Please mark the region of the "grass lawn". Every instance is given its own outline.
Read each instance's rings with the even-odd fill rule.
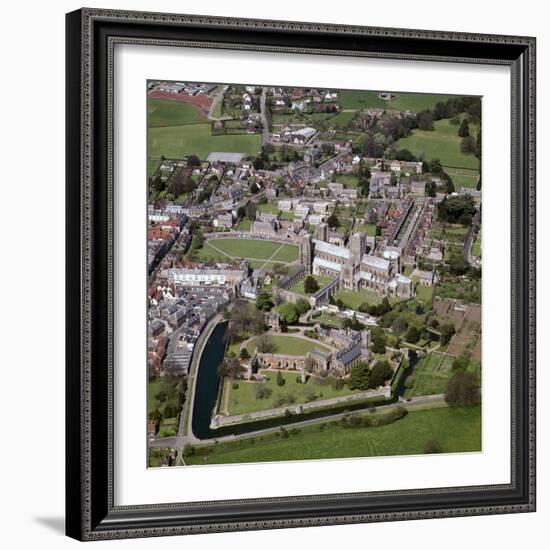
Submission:
[[[306,354],[314,348],[317,348],[325,351],[329,351],[329,348],[315,340],[295,337],[290,335],[270,335],[269,337],[275,346],[275,353],[300,356]],[[251,356],[252,356],[256,348],[257,338],[254,338],[247,343],[246,348]]]
[[[171,437],[177,435],[179,419],[177,416],[173,418],[161,419],[158,433],[158,437]]]
[[[260,134],[224,135],[212,136],[210,123],[199,123],[174,126],[149,128],[148,135],[149,158],[159,158],[163,155],[167,158],[181,158],[186,155],[197,154],[202,161],[212,152],[236,152],[248,155],[255,154],[260,150],[261,138]]]
[[[330,124],[339,127],[347,127],[353,118],[354,118],[355,114],[354,112],[341,112],[333,116],[330,120]]]
[[[476,188],[479,176],[479,170],[475,169],[475,170],[460,168],[454,168],[446,167],[446,171],[451,178],[455,187],[457,190],[461,187],[471,188],[474,189]]]
[[[148,126],[150,128],[176,126],[191,124],[195,124],[204,121],[204,117],[197,108],[190,104],[166,99],[153,99],[149,98],[147,102]]]
[[[369,236],[376,236],[376,225],[374,224],[358,224],[353,227],[353,232],[363,232],[367,234]]]
[[[298,257],[299,251],[297,246],[290,244],[283,244],[271,259],[274,261],[278,261],[289,262],[295,261]]]
[[[272,202],[268,202],[261,204],[257,204],[257,208],[260,212],[265,213],[278,214],[280,210],[276,204]]]
[[[193,252],[194,257],[197,262],[202,262],[210,264],[219,263],[237,263],[238,259],[233,259],[230,257],[209,246],[208,243],[205,243],[202,248],[198,249]]]
[[[263,370],[262,373],[267,376],[267,382],[260,383],[238,380],[238,388],[234,389],[230,384],[224,384],[223,392],[229,391],[229,405],[228,409],[230,415],[245,414],[250,412],[269,409],[292,404],[301,404],[312,401],[356,393],[345,386],[340,389],[336,389],[327,381],[310,377],[304,385],[296,381],[301,375],[297,372],[280,372],[285,382],[283,386],[277,386],[277,372]],[[260,384],[272,390],[271,397],[260,399],[256,398],[255,390]],[[282,404],[276,400],[282,397],[286,398],[286,403]]]
[[[149,159],[151,158],[147,159],[147,173],[148,177],[152,176],[157,170],[159,168],[160,164],[160,159]]]
[[[434,289],[432,286],[428,286],[420,284],[417,285],[416,292],[416,296],[418,300],[426,302],[431,302],[433,297]]]
[[[212,239],[207,242],[229,256],[237,258],[265,259],[270,259],[273,254],[278,251],[277,257],[272,258],[273,260],[292,261],[298,257],[298,249],[296,245],[285,244],[264,240],[238,238],[232,239]]]
[[[478,233],[472,245],[471,254],[474,256],[480,257],[481,255],[481,237],[479,233]]]
[[[442,298],[447,298],[459,300],[468,303],[481,303],[481,285],[479,280],[471,280],[457,279],[443,282],[438,284],[436,287],[435,295]]]
[[[292,291],[307,297],[313,295],[306,293],[304,286],[306,278],[304,278],[289,289]],[[315,275],[310,275],[319,283],[319,289],[321,289],[329,283],[333,279],[330,277]]]
[[[230,442],[223,442],[211,447],[211,453],[206,456],[186,456],[186,464],[215,464],[310,459],[348,458],[355,457],[406,455],[422,455],[429,440],[436,439],[444,452],[479,452],[481,448],[481,408],[446,408],[412,411],[402,419],[385,426],[367,428],[343,429],[339,423],[326,425],[320,424],[300,428],[298,434],[288,429],[289,437],[285,438],[269,435],[254,438],[253,442],[245,440]]]
[[[437,102],[444,102],[452,96],[433,94],[405,93],[394,93],[394,97],[390,100],[386,101],[378,97],[379,91],[360,91],[347,90],[339,92],[339,100],[340,104],[343,109],[358,109],[379,108],[393,110],[418,112],[423,110],[432,108]]]
[[[343,174],[337,176],[336,181],[345,185],[345,187],[349,188],[353,188],[357,187],[358,182],[358,178],[356,175],[350,174]]]
[[[295,214],[291,211],[283,211],[282,213],[281,211],[280,219],[282,220],[293,221],[295,217]]]
[[[236,226],[236,229],[240,231],[250,231],[251,225],[252,224],[251,220],[245,217],[240,220]]]
[[[311,320],[315,323],[320,323],[326,325],[337,328],[342,328],[342,320],[340,317],[326,313],[322,313],[321,315],[316,317]]]
[[[415,365],[412,373],[406,381],[407,389],[404,394],[405,399],[416,396],[440,394],[444,393],[448,381],[452,375],[452,357],[436,353],[432,353],[424,357]]]
[[[371,305],[378,304],[382,301],[382,297],[373,291],[367,290],[355,291],[339,290],[334,295],[335,299],[341,299],[347,307],[358,311],[359,306],[365,302]],[[394,297],[388,297],[389,301],[392,305],[401,299]]]
[[[449,119],[442,119],[434,122],[434,130],[430,131],[414,130],[410,136],[398,140],[395,144],[396,149],[407,149],[417,156],[422,156],[427,160],[439,159],[444,167],[463,168],[477,170],[480,161],[473,155],[466,155],[462,153],[460,148],[461,138],[457,135],[458,128],[449,123]],[[477,130],[471,129],[472,135],[476,135]]]

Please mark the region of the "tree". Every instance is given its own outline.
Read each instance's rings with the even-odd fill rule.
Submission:
[[[254,221],[256,218],[257,206],[251,201],[245,206],[246,215],[249,220]]]
[[[433,116],[431,112],[427,110],[421,112],[417,114],[417,119],[418,129],[426,131],[430,131],[434,129],[433,122]]]
[[[442,447],[438,440],[435,439],[431,439],[425,443],[424,452],[426,454],[435,454],[442,453],[443,451]]]
[[[269,398],[272,394],[272,389],[262,384],[256,384],[254,388],[254,390],[255,398],[259,400]]]
[[[452,369],[455,371],[465,371],[469,364],[469,356],[466,354],[462,354],[454,359],[452,365]]]
[[[419,341],[421,333],[420,332],[418,328],[414,326],[411,326],[408,330],[406,334],[406,340],[410,343],[415,344]]]
[[[455,329],[454,325],[450,323],[446,323],[441,326],[440,331],[441,336],[440,337],[440,341],[442,345],[444,345],[448,344],[452,337],[455,333]]]
[[[296,306],[292,303],[288,302],[278,306],[277,310],[281,317],[283,321],[287,324],[293,324],[298,321],[299,315]]]
[[[253,166],[255,170],[260,170],[264,169],[265,164],[264,159],[260,157],[256,157],[253,161]]]
[[[400,335],[401,334],[407,330],[407,324],[406,320],[402,317],[397,317],[394,321],[392,325],[392,331],[396,334]]]
[[[333,213],[327,218],[327,223],[330,228],[334,229],[340,226],[340,222],[337,216]]]
[[[239,360],[236,358],[232,358],[228,359],[225,359],[218,368],[218,375],[221,377],[227,377],[231,379],[235,379],[236,378],[245,371],[245,368],[241,366]]]
[[[476,211],[473,198],[468,195],[447,196],[442,202],[438,204],[438,217],[442,222],[457,223],[460,217],[465,213],[473,216]]]
[[[276,346],[271,338],[268,335],[264,334],[259,336],[257,340],[257,351],[260,353],[274,353],[276,349]]]
[[[248,351],[244,346],[240,351],[239,356],[242,359],[250,359],[250,355]]]
[[[360,362],[353,366],[348,381],[348,387],[352,390],[358,389],[363,390],[369,389],[369,385],[370,371],[368,363],[364,362]]]
[[[310,308],[310,306],[308,301],[304,299],[299,299],[296,303],[295,305],[299,315],[301,315],[307,312]]]
[[[237,210],[237,217],[240,219],[244,219],[242,218],[246,217],[246,209],[242,206],[240,206]]]
[[[371,331],[372,335],[372,351],[378,354],[382,354],[386,353],[386,347],[387,339],[385,333],[382,329],[374,330]]]
[[[461,124],[458,130],[458,136],[462,138],[469,136],[470,136],[469,127],[468,121],[465,119],[463,119]]]
[[[467,136],[462,138],[461,143],[461,152],[465,154],[475,154],[476,150],[476,140],[471,136]]]
[[[457,371],[451,378],[447,384],[445,395],[445,400],[449,406],[455,407],[458,406],[470,406],[479,404],[480,400],[480,394],[478,381],[475,373],[471,372]]]
[[[319,289],[319,285],[317,281],[313,276],[309,275],[310,276],[307,276],[304,282],[304,289],[307,294],[312,294],[318,291]]]
[[[390,379],[393,374],[393,370],[387,360],[378,360],[375,364],[371,370],[370,374],[369,383],[369,387],[374,389],[385,384],[386,381]]]
[[[204,243],[204,238],[201,230],[198,227],[198,229],[194,231],[192,239],[192,248],[195,250],[202,248]]]
[[[280,387],[284,386],[285,382],[285,380],[280,371],[277,373],[276,382],[279,387]]]
[[[270,311],[274,304],[271,296],[267,291],[263,291],[256,297],[256,308],[263,311]]]

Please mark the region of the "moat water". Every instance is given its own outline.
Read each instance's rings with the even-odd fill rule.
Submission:
[[[230,435],[237,435],[274,427],[287,425],[302,421],[320,418],[324,416],[365,409],[365,402],[359,402],[355,404],[345,403],[338,407],[331,408],[330,411],[319,411],[287,417],[262,420],[251,423],[232,426],[226,426],[215,430],[210,428],[211,417],[220,388],[220,378],[218,374],[218,368],[223,360],[226,346],[225,337],[228,322],[222,322],[217,325],[212,332],[203,350],[198,367],[193,409],[192,430],[195,436],[201,440]],[[395,395],[400,395],[406,378],[411,372],[416,362],[416,354],[413,353],[410,359],[411,364],[406,375],[401,380]],[[388,404],[398,400],[395,398],[386,402]]]

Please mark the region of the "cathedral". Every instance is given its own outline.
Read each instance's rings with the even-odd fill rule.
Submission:
[[[366,249],[366,235],[362,233],[353,233],[350,238],[346,247],[328,243],[322,240],[312,238],[309,234],[302,236],[300,242],[300,263],[307,268],[309,273],[339,279],[340,288],[351,291],[370,290],[374,291],[381,296],[394,296],[402,298],[411,298],[414,293],[412,280],[401,274],[401,253],[397,247],[386,247],[380,256],[368,253]]]

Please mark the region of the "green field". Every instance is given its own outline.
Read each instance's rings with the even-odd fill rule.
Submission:
[[[358,232],[365,233],[369,236],[375,236],[376,234],[376,225],[374,224],[358,224],[353,226],[353,232]]]
[[[197,108],[190,104],[166,99],[153,99],[149,98],[147,102],[148,127],[151,128],[186,125],[193,124],[204,121],[204,117]]]
[[[322,424],[300,428],[298,433],[293,433],[292,428],[288,429],[289,438],[270,435],[254,438],[253,442],[245,440],[218,443],[207,456],[186,456],[186,464],[215,464],[310,459],[320,459],[423,454],[426,444],[433,439],[437,440],[444,452],[481,452],[481,408],[446,408],[412,411],[405,417],[391,424],[379,427],[344,429],[339,423],[322,426]]]
[[[480,233],[478,233],[472,245],[471,252],[472,255],[475,256],[480,257],[482,249],[481,244],[481,237]]]
[[[305,278],[300,281],[290,288],[291,291],[302,295],[306,297],[313,295],[306,293],[304,286],[306,278]],[[329,283],[333,279],[330,277],[315,275],[310,275],[319,283],[319,289],[321,289]]]
[[[425,285],[418,284],[416,291],[416,298],[421,301],[427,302],[431,302],[433,297],[434,291],[434,287]]]
[[[226,382],[223,389],[224,393],[229,392],[228,411],[230,415],[245,414],[250,412],[275,408],[287,405],[300,404],[317,400],[346,395],[359,392],[350,390],[347,386],[337,389],[328,381],[310,377],[304,385],[296,380],[300,378],[299,372],[280,372],[285,382],[283,386],[277,386],[277,372],[262,370],[263,374],[267,376],[267,382],[261,383],[238,380],[238,388],[233,388],[231,382]],[[258,399],[254,390],[260,385],[268,388],[273,392],[269,398]],[[220,402],[224,403],[225,394]],[[285,399],[284,405],[281,398]]]
[[[368,303],[370,305],[375,305],[380,303],[383,298],[375,292],[370,290],[353,291],[339,290],[334,295],[334,299],[341,299],[345,306],[351,309],[358,310],[359,306],[364,303]],[[389,297],[388,299],[391,305],[401,300],[395,297]]]
[[[412,373],[409,377],[406,382],[407,389],[404,395],[406,399],[416,396],[440,394],[444,393],[448,381],[452,375],[452,366],[453,358],[442,354],[434,353],[425,356],[415,365]]]
[[[330,124],[340,127],[347,127],[353,118],[354,118],[355,114],[354,112],[340,112],[332,117],[330,120]]]
[[[174,159],[181,158],[187,155],[196,154],[203,160],[212,152],[238,152],[247,155],[254,155],[260,150],[261,138],[259,134],[220,135],[212,136],[210,123],[201,123],[172,126],[149,128],[148,136],[149,158],[156,159],[162,156]]]
[[[278,214],[280,211],[276,203],[271,202],[261,204],[257,204],[257,210],[258,210],[263,213]]]
[[[232,239],[212,239],[207,242],[203,248],[209,247],[214,250],[217,249],[228,256],[236,258],[247,258],[259,260],[265,260],[269,259],[290,262],[298,259],[298,250],[297,246],[289,244],[283,244],[271,241],[263,240],[238,238]]]
[[[312,319],[312,323],[319,323],[327,325],[333,327],[337,328],[341,328],[343,319],[335,315],[330,314],[326,313],[322,313],[322,314]]]
[[[275,353],[300,356],[306,354],[313,349],[317,348],[328,352],[328,347],[314,340],[295,337],[288,335],[270,335],[269,337],[275,346]],[[251,356],[252,356],[257,346],[257,338],[253,338],[246,344],[246,348]]]
[[[339,100],[340,104],[343,109],[358,109],[379,108],[391,110],[419,112],[434,107],[436,103],[446,101],[453,96],[433,94],[405,93],[394,93],[395,97],[387,101],[378,97],[379,92],[375,91],[350,91],[346,90],[339,93]]]
[[[406,390],[403,396],[407,399],[417,396],[443,394],[445,390],[447,383],[453,374],[452,366],[454,357],[437,353],[430,353],[424,357],[415,365],[412,373],[408,378],[406,382]],[[473,361],[469,364],[468,369],[480,375],[480,364]]]
[[[295,261],[298,257],[298,250],[296,246],[291,244],[283,244],[271,259],[274,261],[291,262]]]
[[[149,159],[151,158],[147,159],[147,174],[149,177],[153,175],[156,172],[160,165],[160,159]]]
[[[422,157],[426,160],[439,159],[444,167],[463,168],[477,170],[479,165],[479,160],[473,155],[466,155],[462,153],[460,148],[461,140],[457,133],[458,128],[450,123],[449,119],[442,119],[434,122],[434,130],[430,131],[414,130],[410,136],[399,140],[394,144],[397,149],[407,149],[412,153],[418,157]],[[476,136],[477,130],[471,126],[470,130],[472,135]]]
[[[479,177],[479,171],[476,169],[454,168],[446,167],[446,172],[451,178],[456,189],[463,187],[475,189],[477,185]]]

